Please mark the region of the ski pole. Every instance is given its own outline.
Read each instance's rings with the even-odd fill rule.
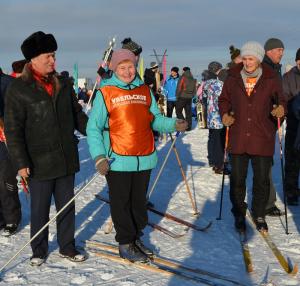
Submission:
[[[153,183],[152,187],[147,196],[147,199],[148,201],[158,181],[164,167],[172,150],[173,146],[174,146],[177,139],[180,133],[179,131],[178,131],[175,136],[176,136],[172,143],[168,152],[160,169],[158,173],[154,183]]]
[[[282,145],[282,130],[280,122],[280,118],[277,118],[278,135],[279,141],[280,151],[281,169],[282,184],[283,188],[284,202],[285,216],[286,232],[287,236],[289,234],[288,229],[287,209],[287,201],[285,187],[284,183],[285,183],[284,169]]]
[[[283,191],[284,202],[285,216],[285,222],[286,226],[285,231],[287,235],[289,234],[288,229],[287,209],[287,202],[285,186],[284,166],[283,159],[282,137],[282,130],[281,125],[280,118],[277,118],[277,123],[278,135],[280,152],[281,170],[282,185]],[[274,103],[273,107],[275,108],[279,106],[279,102],[278,93],[275,93],[273,96]]]
[[[67,202],[62,209],[59,210],[40,230],[26,243],[22,246],[20,250],[7,261],[0,269],[0,275],[4,269],[26,248],[34,239],[58,217],[74,200],[98,177],[98,175],[97,173],[94,177],[79,190],[74,197]],[[115,160],[113,159],[111,159],[110,164]]]
[[[194,200],[193,199],[188,183],[184,172],[180,158],[177,150],[175,144],[173,146],[174,153],[175,151],[176,158],[180,168],[182,176],[186,186],[186,189],[188,193],[192,206],[192,207],[194,211],[194,215],[196,215],[200,212],[198,212],[196,204]],[[171,133],[169,134],[172,142],[174,140]]]
[[[227,126],[226,129],[225,146],[224,151],[223,168],[222,180],[221,191],[221,198],[220,202],[219,217],[215,219],[220,220],[221,220],[222,213],[223,199],[224,188],[225,172],[225,166],[227,162],[227,150],[228,146],[229,132],[229,126]]]

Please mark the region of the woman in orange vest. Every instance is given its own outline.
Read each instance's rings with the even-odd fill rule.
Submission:
[[[147,206],[146,196],[151,170],[157,165],[157,157],[152,129],[161,132],[185,131],[187,127],[186,121],[162,116],[152,93],[149,89],[137,75],[136,70],[136,57],[130,50],[121,49],[113,52],[110,66],[113,71],[113,75],[97,93],[89,119],[87,129],[87,138],[91,155],[95,161],[96,167],[101,175],[105,175],[108,183],[112,219],[116,230],[116,240],[119,244],[119,250],[120,256],[133,262],[140,261],[144,262],[153,252],[143,244],[140,238],[143,234],[143,230],[147,224]],[[108,159],[115,159],[109,167]]]

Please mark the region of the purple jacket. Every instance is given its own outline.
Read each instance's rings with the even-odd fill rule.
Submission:
[[[266,64],[262,64],[262,74],[255,86],[251,95],[247,95],[240,72],[243,66],[242,63],[232,68],[228,72],[228,77],[225,81],[219,101],[219,107],[221,116],[231,111],[234,112],[235,123],[230,127],[229,138],[229,152],[233,154],[241,154],[246,153],[250,155],[267,156],[273,156],[275,145],[275,137],[277,126],[277,119],[270,114],[273,108],[274,100],[274,95],[278,94],[278,103],[286,108],[285,100],[283,94],[282,85],[276,73],[270,68]]]

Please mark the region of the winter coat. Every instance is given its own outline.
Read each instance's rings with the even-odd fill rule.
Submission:
[[[300,151],[300,94],[299,94],[295,96],[293,101],[292,102],[291,110],[292,110],[295,120],[297,120],[297,127],[295,140],[294,144],[294,148]]]
[[[282,79],[282,75],[281,70],[282,65],[280,64],[274,64],[270,58],[266,55],[265,55],[263,59],[263,63],[264,63],[270,67],[279,77],[281,79]]]
[[[1,69],[0,70],[0,118],[3,118],[4,116],[4,96],[7,88],[9,84],[13,79],[14,78],[10,76],[3,73]]]
[[[207,127],[210,129],[222,129],[223,127],[222,121],[220,115],[218,104],[218,100],[222,90],[223,85],[222,81],[221,81],[217,79],[211,79],[207,81],[206,81],[202,92],[206,94],[207,102]]]
[[[5,133],[7,140],[8,149],[13,162],[16,166],[18,170],[28,167],[30,168],[30,177],[41,180],[47,180],[73,174],[79,170],[79,160],[77,146],[78,140],[74,134],[75,129],[79,130],[83,135],[85,133],[87,118],[73,93],[73,88],[71,82],[67,79],[54,77],[54,92],[53,96],[49,96],[45,89],[34,79],[30,68],[26,65],[20,78],[15,79],[10,85],[7,90],[5,101]]]
[[[287,101],[287,106],[288,110],[287,115],[287,131],[291,132],[295,134],[297,133],[298,123],[298,121],[293,112],[292,108],[293,102],[295,98],[300,92],[300,73],[299,69],[295,66],[288,72],[284,74],[282,84],[283,82],[283,89],[286,101]]]
[[[115,158],[115,160],[111,165],[111,170],[116,171],[139,171],[153,169],[157,163],[157,155],[155,150],[151,155],[141,156],[125,156],[119,155],[111,151],[110,138],[108,122],[108,115],[101,90],[99,90],[94,101],[92,109],[89,118],[87,128],[87,140],[92,158],[95,159],[101,155],[106,156],[111,158]],[[158,108],[155,100],[153,94],[151,94],[152,100],[150,108],[150,112],[154,115],[154,119],[151,124],[153,129],[160,132],[174,132],[176,119],[172,118],[163,117]],[[114,73],[112,77],[107,84],[108,85],[116,86],[122,89],[131,89],[143,85],[143,81],[137,77],[129,84],[127,84],[118,79]]]
[[[196,78],[195,80],[190,70],[186,70],[180,77],[177,85],[176,94],[176,98],[179,98],[192,99],[196,93]]]
[[[276,73],[266,65],[262,63],[262,74],[255,86],[251,95],[248,96],[240,73],[242,69],[243,65],[242,63],[229,70],[228,78],[225,81],[219,101],[219,107],[222,118],[225,113],[234,112],[235,123],[230,127],[229,138],[229,151],[233,154],[242,154],[246,153],[250,155],[267,156],[273,156],[274,152],[277,121],[270,113],[273,108],[274,99],[273,97],[276,92],[279,98],[279,104],[286,108],[285,100],[283,94],[282,85]]]
[[[165,95],[166,95],[167,101],[176,101],[176,90],[179,78],[180,77],[173,78],[175,77],[170,76],[165,82],[163,87]]]

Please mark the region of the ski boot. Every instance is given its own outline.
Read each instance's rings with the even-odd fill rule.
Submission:
[[[7,224],[4,228],[3,233],[2,231],[2,236],[7,237],[14,235],[17,232],[18,228],[18,224]]]
[[[146,263],[148,260],[147,256],[138,249],[134,243],[130,243],[128,244],[120,244],[119,247],[119,253],[120,257],[128,260],[132,262],[137,262]]]
[[[152,250],[144,245],[142,241],[140,239],[136,239],[134,243],[137,248],[144,254],[148,257],[151,258],[155,255],[154,254]]]
[[[261,232],[268,232],[268,228],[267,224],[265,220],[265,218],[261,217],[256,217],[258,218],[254,218],[254,222],[258,231]]]

